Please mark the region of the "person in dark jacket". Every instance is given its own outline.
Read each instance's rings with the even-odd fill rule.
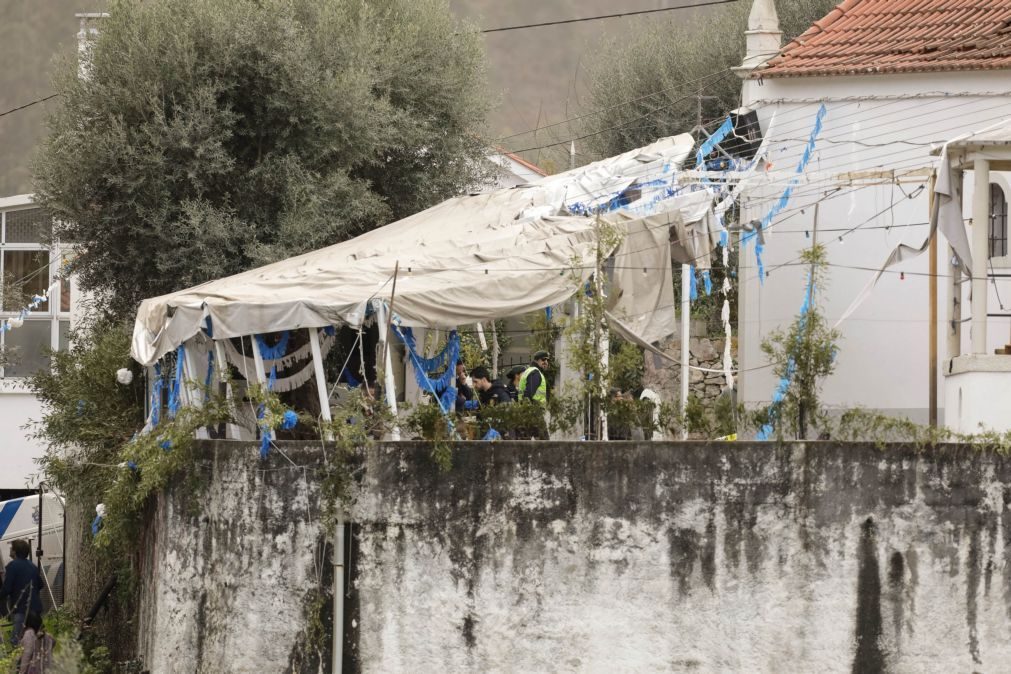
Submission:
[[[475,400],[474,392],[470,385],[472,382],[472,377],[468,377],[465,365],[461,360],[456,365],[456,382],[457,396],[455,406],[457,412],[461,413],[468,409],[474,408],[466,403]]]
[[[493,404],[504,404],[514,402],[507,388],[498,380],[491,380],[489,371],[484,367],[479,366],[471,372],[471,378],[478,395],[481,405],[485,406]]]
[[[521,376],[526,368],[520,364],[510,369],[506,374],[507,382],[506,387],[513,401],[517,401],[519,396],[518,387]]]
[[[0,600],[12,617],[13,628],[10,640],[16,645],[21,636],[26,616],[29,612],[41,614],[42,610],[41,597],[41,584],[37,567],[29,558],[31,551],[29,543],[21,538],[11,543],[11,560],[5,568],[3,585],[0,589]]]

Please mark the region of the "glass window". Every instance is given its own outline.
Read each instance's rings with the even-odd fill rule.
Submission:
[[[61,320],[59,324],[58,351],[68,351],[70,344],[70,320]]]
[[[990,183],[990,219],[988,232],[989,258],[1006,256],[1008,243],[1007,236],[1008,205],[1003,190],[999,185]]]
[[[33,296],[41,295],[51,287],[55,264],[61,259],[72,254],[70,250],[49,249],[53,222],[40,208],[22,206],[0,212],[0,220],[3,224],[0,242],[0,309],[3,319],[16,315],[31,304]],[[58,295],[31,308],[32,312],[20,326],[0,334],[0,378],[25,377],[50,366],[50,350],[69,348],[70,322],[66,317],[72,307],[72,285],[65,280]],[[58,307],[60,312],[49,311]]]
[[[33,208],[23,210],[7,211],[5,221],[5,243],[48,243],[52,236],[52,222],[42,209]]]
[[[34,295],[39,295],[49,288],[49,252],[44,250],[4,250],[3,255],[3,311],[18,311],[28,305]],[[48,311],[48,301],[44,301],[33,310],[43,312]]]
[[[25,377],[49,366],[50,362],[48,351],[51,345],[52,335],[52,321],[47,319],[30,319],[25,321],[23,325],[4,334],[5,344],[8,363],[4,367],[4,377]]]
[[[60,312],[66,313],[71,311],[71,286],[72,282],[71,279],[63,279],[61,285]]]

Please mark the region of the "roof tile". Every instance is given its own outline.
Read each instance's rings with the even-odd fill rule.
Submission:
[[[800,36],[788,44],[765,67],[755,71],[752,77],[779,77],[995,69],[1011,67],[1011,0],[844,0]]]

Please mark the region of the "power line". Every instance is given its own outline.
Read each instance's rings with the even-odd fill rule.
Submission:
[[[696,84],[710,78],[730,72],[729,68],[708,74],[694,80],[686,81],[670,87],[645,94],[641,96],[616,103],[612,105],[594,110],[550,124],[519,132],[496,139],[496,143],[513,138],[534,133],[558,126],[564,125],[591,116],[609,111],[679,89],[686,86]]]
[[[738,0],[708,0],[710,1],[687,5],[682,5],[657,9],[641,10],[595,16],[561,20],[502,27],[481,30],[480,33],[492,33],[569,24],[608,19],[651,14],[655,13],[732,3]]]
[[[50,95],[19,106],[0,113],[0,117],[5,116],[14,112],[19,111],[59,96],[59,93],[55,93]]]

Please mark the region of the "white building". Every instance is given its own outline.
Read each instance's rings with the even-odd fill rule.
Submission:
[[[4,322],[14,319],[11,329],[0,333],[0,340],[5,356],[0,372],[0,433],[4,434],[0,448],[0,497],[6,498],[35,483],[34,475],[38,470],[35,460],[42,455],[45,446],[30,438],[31,430],[24,428],[29,422],[41,418],[41,405],[26,387],[25,377],[49,365],[48,350],[62,350],[68,347],[72,312],[78,302],[77,290],[72,281],[60,281],[59,272],[67,251],[52,242],[52,221],[32,202],[31,194],[0,198],[0,277],[5,291],[0,316]],[[17,319],[22,309],[30,307],[32,296],[47,293],[49,298],[31,309],[20,325]]]
[[[751,407],[769,403],[777,382],[759,345],[773,329],[788,326],[802,305],[807,273],[797,256],[816,239],[828,247],[829,287],[817,291],[831,324],[839,319],[899,242],[918,248],[928,234],[930,177],[939,159],[930,152],[937,145],[1011,117],[1011,35],[1006,28],[1011,16],[1011,0],[978,0],[968,4],[942,0],[845,0],[804,34],[782,48],[773,0],[755,0],[747,33],[748,55],[738,73],[744,78],[743,104],[756,110],[770,141],[766,182],[744,199],[742,221],[766,217],[775,210],[792,178],[798,177],[785,206],[764,230],[763,274],[758,268],[754,243],[741,251],[739,328],[740,400]],[[843,324],[836,373],[825,382],[824,399],[830,406],[862,406],[927,423],[930,409],[931,367],[936,368],[935,390],[940,424],[944,422],[944,376],[949,326],[948,282],[952,268],[947,242],[942,236],[937,247],[936,353],[931,354],[930,254],[926,253],[885,273],[867,300]],[[990,215],[980,226],[988,228],[987,287],[989,310],[985,351],[991,354],[1011,341],[1011,290],[1007,235],[1007,197],[1011,193],[1006,174],[989,174]],[[964,217],[971,218],[973,175],[965,172]],[[796,173],[812,134],[814,152],[802,173]],[[962,319],[953,335],[970,342],[968,317]],[[968,282],[956,297],[968,308]],[[822,105],[825,110],[820,132],[813,132]]]

